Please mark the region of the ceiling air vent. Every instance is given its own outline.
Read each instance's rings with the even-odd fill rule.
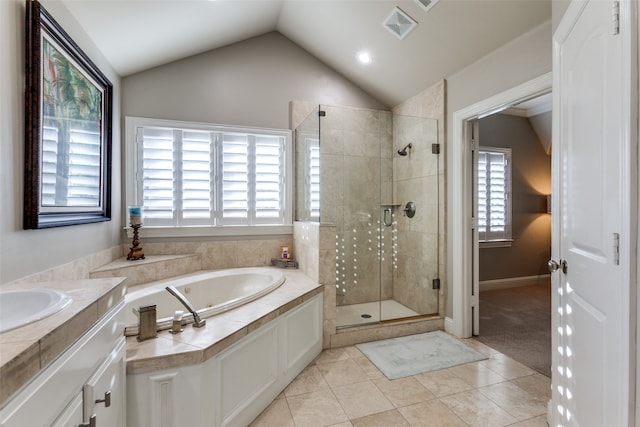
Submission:
[[[431,8],[437,4],[439,0],[413,0],[425,11],[423,12],[428,12]]]
[[[413,28],[417,25],[416,21],[400,9],[401,8],[396,7],[386,19],[383,23],[384,27],[401,40],[405,38]]]

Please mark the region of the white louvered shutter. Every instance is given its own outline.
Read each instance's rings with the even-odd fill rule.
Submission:
[[[168,128],[147,127],[139,129],[138,143],[142,145],[140,152],[142,167],[139,183],[141,184],[142,204],[144,208],[144,220],[147,225],[174,225],[176,220],[175,214],[176,210],[174,188],[176,158],[175,154],[175,135],[178,131]]]
[[[255,216],[255,222],[263,224],[270,223],[280,223],[284,213],[284,142],[282,137],[276,136],[257,135],[255,138],[255,190],[254,194]]]
[[[286,136],[281,132],[267,131],[263,134],[230,131],[222,127],[208,126],[195,129],[154,126],[138,126],[136,130],[138,148],[136,163],[138,167],[136,174],[137,185],[136,202],[144,207],[144,223],[148,226],[196,226],[251,225],[284,224],[286,219],[285,154]]]
[[[181,175],[180,200],[182,223],[192,225],[211,224],[214,200],[213,161],[213,154],[212,133],[205,131],[195,131],[183,130],[181,141],[182,148],[181,153],[181,164],[180,171]]]
[[[482,149],[478,152],[478,221],[479,241],[506,240],[511,239],[510,184],[510,161],[511,153],[510,149]]]
[[[320,220],[320,152],[319,141],[317,140],[309,140],[307,144],[308,150],[308,159],[309,163],[307,168],[308,172],[309,188],[309,214],[311,219]]]
[[[229,224],[241,224],[247,222],[249,214],[249,135],[226,133],[222,135],[222,145],[221,161],[222,173],[221,208],[222,222]]]

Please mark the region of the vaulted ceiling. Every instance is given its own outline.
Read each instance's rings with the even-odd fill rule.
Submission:
[[[447,77],[490,52],[551,18],[551,0],[440,0],[426,13],[417,0],[125,0],[62,0],[120,75],[124,76],[273,31],[278,31],[388,106],[396,105],[439,80]],[[397,6],[417,22],[417,26],[403,39],[399,39],[382,25]],[[360,63],[355,56],[362,51],[368,52],[372,59],[370,64]]]

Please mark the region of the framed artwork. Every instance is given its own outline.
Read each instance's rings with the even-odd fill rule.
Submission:
[[[36,229],[106,221],[111,219],[111,150],[112,128],[112,84],[37,0],[27,0],[26,27],[25,144],[24,229]]]

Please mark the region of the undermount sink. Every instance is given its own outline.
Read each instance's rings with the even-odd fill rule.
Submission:
[[[8,331],[28,324],[43,319],[56,313],[68,306],[72,302],[72,298],[67,294],[61,291],[45,288],[30,289],[7,291],[0,292],[0,333]]]

